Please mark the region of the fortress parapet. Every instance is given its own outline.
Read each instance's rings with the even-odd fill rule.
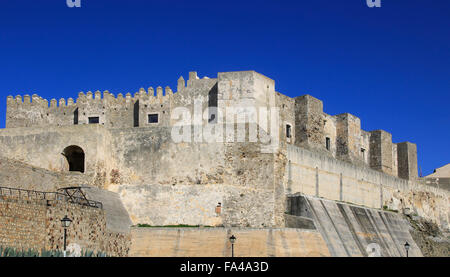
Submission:
[[[162,88],[158,87],[156,96],[154,95],[153,88],[149,88],[148,94],[143,88],[132,96],[131,93],[126,93],[125,98],[121,92],[116,97],[108,91],[104,91],[102,96],[102,92],[98,91],[93,92],[89,91],[87,93],[79,92],[76,102],[72,97],[67,99],[61,98],[58,100],[54,98],[49,101],[35,94],[31,96],[27,94],[22,97],[21,95],[7,97],[7,107],[6,128],[30,127],[45,126],[64,126],[82,124],[88,124],[93,122],[112,127],[128,127],[129,124],[133,125],[133,114],[136,108],[135,104],[141,100],[149,103],[168,104],[173,96],[173,91],[167,86],[164,94]]]
[[[281,144],[290,144],[325,154],[334,158],[360,166],[369,167],[387,174],[407,179],[417,179],[417,145],[407,142],[397,144],[392,142],[392,135],[384,130],[366,131],[361,129],[361,121],[357,116],[347,113],[331,115],[325,113],[322,101],[310,95],[304,95],[292,98],[275,91],[275,81],[254,71],[229,72],[218,73],[217,78],[200,77],[193,71],[186,82],[182,75],[177,81],[177,93],[173,92],[169,86],[144,89],[140,88],[137,92],[118,93],[117,96],[108,91],[80,92],[76,100],[69,98],[51,99],[50,102],[35,94],[20,96],[7,96],[7,109],[6,128],[60,126],[88,124],[99,124],[111,129],[120,128],[170,126],[175,123],[171,116],[172,110],[177,107],[182,107],[194,112],[194,101],[202,102],[202,111],[208,111],[208,119],[203,119],[204,124],[211,122],[216,123],[217,109],[225,115],[226,108],[256,108],[278,108],[280,115],[280,132]]]

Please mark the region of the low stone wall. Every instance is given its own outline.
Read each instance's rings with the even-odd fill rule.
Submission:
[[[130,235],[126,233],[119,233],[111,232],[106,229],[105,212],[101,209],[55,200],[39,200],[32,198],[9,196],[0,196],[0,245],[4,247],[10,247],[27,250],[30,249],[40,250],[44,249],[48,250],[57,249],[61,250],[63,247],[63,238],[64,230],[61,226],[60,220],[66,215],[73,220],[67,232],[67,245],[74,243],[80,245],[82,249],[97,252],[101,252],[113,256],[127,256],[129,249]]]
[[[87,175],[79,172],[71,172],[51,171],[46,169],[33,166],[26,163],[11,159],[0,157],[0,186],[5,187],[25,189],[29,190],[48,191],[55,191],[59,188],[64,187],[92,184],[92,176]]]
[[[0,245],[12,247],[18,249],[27,249],[31,248],[39,250],[45,248],[46,234],[47,234],[46,225],[46,201],[33,201],[29,203],[25,200],[13,199],[0,196]]]
[[[283,229],[221,228],[150,228],[135,227],[131,229],[132,240],[130,252],[130,256],[139,257],[231,257],[231,244],[228,238],[233,234],[237,239],[234,246],[234,253],[235,257],[270,257],[274,256],[279,257],[317,257],[330,256],[328,249],[319,232],[312,230],[290,229]]]
[[[83,149],[85,153],[85,159],[83,179],[89,181],[86,183],[100,187],[105,183],[106,177],[106,172],[110,171],[106,165],[111,159],[109,155],[109,144],[105,142],[109,139],[109,133],[104,126],[97,124],[90,124],[88,125],[79,125],[52,127],[51,126],[44,128],[38,127],[18,128],[0,129],[0,157],[14,159],[35,168],[47,169],[51,172],[69,172],[67,159],[62,154],[65,148],[69,146],[75,145]]]

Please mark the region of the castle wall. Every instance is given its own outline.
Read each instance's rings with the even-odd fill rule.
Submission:
[[[398,174],[399,167],[398,169],[398,147],[396,143],[393,143],[392,146],[392,174],[393,176],[397,176],[400,178],[402,178],[403,177]]]
[[[197,220],[194,215],[203,209],[213,210],[220,201],[224,206],[224,210],[216,224],[252,226],[274,226],[279,220],[273,209],[274,205],[266,206],[266,202],[281,205],[282,199],[274,200],[274,181],[277,175],[273,154],[262,154],[259,144],[246,142],[240,143],[173,143],[171,136],[171,127],[113,129],[107,130],[99,125],[79,125],[77,126],[43,129],[37,128],[15,128],[0,131],[0,147],[5,157],[12,157],[38,168],[43,168],[60,173],[67,172],[66,162],[61,153],[64,148],[71,145],[77,145],[84,149],[86,156],[86,174],[74,173],[60,175],[55,186],[64,186],[73,185],[74,180],[79,181],[78,185],[89,184],[118,191],[119,183],[124,203],[130,203],[129,210],[134,223],[147,223],[147,217],[140,218],[141,214],[150,215],[146,209],[135,211],[142,204],[125,197],[132,195],[135,184],[149,187],[152,192],[164,191],[166,186],[181,186],[180,190],[188,194],[193,186],[211,186],[210,190],[202,189],[197,198],[203,204],[193,208],[186,213],[177,210],[178,216],[172,216],[174,221],[183,224]],[[152,204],[161,207],[169,198],[157,198]],[[157,224],[167,224],[156,213],[151,222]],[[187,207],[192,203],[186,196],[183,201]],[[200,223],[208,226],[210,221],[206,220]],[[29,179],[31,188],[35,185]],[[130,193],[126,188],[130,184]],[[25,181],[13,178],[19,182]],[[196,133],[192,127],[192,134]]]
[[[331,156],[335,158],[337,157],[337,121],[335,116],[331,116],[327,114],[324,113],[324,132],[325,140],[323,144],[326,149],[326,139],[329,138],[330,143],[329,147],[330,149],[328,151]]]
[[[334,116],[323,113],[323,102],[309,95],[291,98],[275,91],[275,81],[253,71],[219,73],[217,79],[199,78],[196,72],[190,72],[187,85],[182,77],[178,81],[176,94],[169,87],[144,90],[135,93],[115,96],[107,91],[80,93],[77,99],[53,99],[49,102],[36,95],[7,99],[7,129],[0,131],[0,156],[12,158],[30,165],[58,172],[68,172],[68,164],[62,152],[66,146],[79,145],[86,154],[85,175],[67,174],[60,183],[83,182],[119,192],[131,214],[134,223],[168,224],[172,222],[182,224],[187,222],[202,225],[280,226],[282,222],[284,192],[300,192],[379,208],[392,199],[398,187],[407,188],[417,169],[417,153],[414,144],[393,144],[391,135],[383,131],[367,132],[361,129],[360,119],[348,113]],[[225,112],[226,108],[240,108],[238,116],[231,116],[241,124],[247,120],[240,115],[247,113],[256,119],[260,108],[278,108],[280,113],[280,147],[275,154],[264,154],[259,143],[242,142],[207,143],[201,135],[205,124],[217,116],[215,106],[229,119]],[[180,119],[171,117],[178,106],[195,116],[189,120],[192,142],[174,143],[171,132]],[[219,201],[223,206],[223,212],[219,217],[212,212]],[[427,210],[424,214],[440,219],[441,211]],[[148,114],[158,114],[158,123],[148,123]],[[141,193],[152,199],[151,203],[136,201]],[[182,211],[169,203],[171,198],[188,210]],[[88,124],[91,117],[99,117],[99,124]],[[310,150],[312,154],[306,154],[293,145]],[[206,111],[206,116],[197,118],[194,114]],[[287,126],[291,127],[291,138],[286,137]],[[171,215],[170,219],[160,216],[161,211]],[[281,181],[285,172],[286,189]],[[266,125],[258,127],[268,132]],[[388,176],[367,167],[392,175]],[[392,177],[398,175],[405,181]],[[449,221],[443,216],[441,222]]]
[[[45,248],[46,232],[46,225],[45,221],[46,213],[46,208],[44,203],[35,202],[31,203],[26,203],[26,201],[17,201],[0,196],[0,225],[2,226],[0,229],[0,245],[3,247],[11,247],[28,250],[28,249],[32,248],[40,250]]]
[[[27,198],[24,194],[20,197],[2,195],[0,198],[0,230],[0,245],[4,247],[12,247],[18,250],[24,250],[33,249],[39,251],[43,249],[48,250],[62,250],[63,246],[63,238],[64,230],[61,226],[60,220],[66,215],[73,220],[67,232],[67,245],[74,243],[80,245],[83,250],[87,250],[106,253],[115,256],[128,256],[130,237],[126,234],[114,233],[106,230],[105,216],[103,210],[69,203],[52,200],[37,200],[31,197]]]
[[[106,218],[106,226],[108,231],[120,233],[129,233],[129,227],[132,225],[127,212],[122,203],[118,194],[93,186],[89,177],[82,173],[78,172],[57,172],[31,166],[25,163],[0,157],[0,187],[5,188],[0,192],[7,193],[14,192],[14,189],[18,189],[49,192],[56,192],[58,189],[66,187],[83,186],[83,192],[88,199],[97,201],[102,203]]]
[[[220,185],[176,185],[144,184],[122,184],[116,188],[126,208],[130,214],[133,224],[148,224],[152,226],[183,225],[221,226],[266,227],[274,226],[274,191],[267,189],[254,189],[224,184]],[[217,203],[221,203],[221,213],[216,213]]]
[[[359,153],[358,154],[364,166],[370,166],[370,157],[371,153],[370,142],[370,132],[367,132],[363,130],[361,130],[361,137],[360,146],[361,148]],[[393,176],[397,176],[396,171],[395,172],[393,168]],[[396,166],[396,163],[392,165]],[[394,152],[393,151],[393,154],[394,156]],[[396,156],[396,151],[395,154]],[[393,150],[394,151],[394,147]]]
[[[105,128],[99,125],[77,125],[79,126],[56,127],[38,128],[40,127],[19,128],[15,128],[0,130],[0,156],[17,160],[33,166],[59,172],[66,172],[69,170],[67,160],[62,154],[65,148],[72,145],[76,145],[82,148],[85,154],[85,175],[89,176],[90,183],[100,186],[104,183],[108,171],[109,152],[107,143],[109,135]]]
[[[54,191],[59,188],[60,180],[60,174],[39,168],[33,167],[27,164],[13,160],[7,159],[0,157],[0,187],[18,188],[43,191]]]
[[[238,228],[229,229],[223,228],[140,228],[132,228],[132,243],[129,256],[137,257],[231,257],[231,245],[229,241],[231,234],[236,236],[237,240],[234,246],[234,253],[235,257],[327,257],[331,255],[323,239],[317,231],[296,229],[260,229]]]
[[[295,101],[291,98],[282,94],[277,92],[276,95],[276,106],[279,107],[280,121],[280,141],[285,142],[290,144],[294,144],[296,140],[295,121]],[[286,130],[288,124],[291,129],[290,133],[291,137],[289,139],[286,135]]]
[[[361,155],[361,123],[359,118],[348,113],[336,115],[336,119],[337,123],[336,125],[337,141],[337,156],[339,159],[361,165],[363,162]]]
[[[231,257],[231,245],[228,238],[233,235],[237,238],[234,248],[235,257],[320,257],[324,256],[341,257],[365,257],[369,256],[396,257],[405,257],[404,244],[407,240],[410,244],[409,257],[422,257],[421,251],[409,233],[410,225],[402,215],[391,212],[382,211],[308,196],[296,195],[289,197],[287,210],[285,215],[288,219],[286,228],[206,228],[159,228],[133,227],[131,231],[132,241],[130,251],[130,256],[171,257],[191,257],[195,256],[212,257]],[[293,226],[289,224],[307,221],[311,224],[302,224]]]
[[[392,143],[392,135],[382,130],[368,132],[361,129],[361,122],[359,118],[351,114],[347,113],[332,116],[323,112],[323,102],[309,95],[291,98],[279,94],[277,104],[278,107],[289,107],[289,103],[295,101],[295,107],[292,112],[290,108],[280,110],[281,118],[287,118],[291,112],[295,119],[295,145],[344,161],[363,167],[369,167],[393,176],[398,176],[399,172],[399,165],[397,155],[397,145]],[[414,149],[410,148],[410,152],[402,160],[407,161],[409,156],[411,161],[411,168],[418,166],[414,164]],[[405,162],[403,168],[407,168],[407,162]],[[285,128],[280,130],[285,133]],[[409,176],[407,173],[402,176]]]
[[[7,111],[6,128],[64,126],[82,125],[89,124],[89,118],[98,117],[98,124],[110,128],[148,127],[173,125],[177,120],[171,120],[171,113],[174,107],[186,107],[194,115],[194,100],[202,102],[200,114],[210,106],[217,107],[217,79],[204,78],[199,80],[195,72],[190,72],[191,77],[186,87],[182,78],[178,87],[178,93],[174,94],[170,87],[158,87],[154,90],[151,86],[147,91],[142,88],[133,95],[130,93],[114,95],[108,91],[100,92],[100,91],[84,93],[80,92],[75,102],[72,98],[59,100],[53,99],[49,102],[34,94],[32,98],[27,94],[23,98],[19,95],[14,98],[10,95],[7,99]],[[158,123],[149,123],[148,114],[158,114]]]
[[[381,130],[378,130],[370,132],[371,155],[370,157],[370,166],[374,169],[383,172],[387,174],[392,174],[393,157],[392,136],[391,134],[385,131]]]
[[[274,194],[274,181],[277,175],[273,154],[262,154],[259,144],[250,142],[234,143],[208,143],[204,142],[174,143],[171,137],[171,127],[156,127],[122,130],[111,130],[113,139],[111,144],[114,164],[108,189],[119,193],[134,223],[143,223],[155,225],[185,224],[198,225],[236,225],[257,227],[274,225],[276,221],[273,208],[275,204],[267,205],[267,203],[275,203]],[[220,202],[223,208],[220,215],[215,215],[215,208]],[[193,136],[195,127],[190,127]]]
[[[224,117],[231,122],[235,118],[226,114],[226,108],[238,107],[242,108],[242,112],[251,112],[251,110],[246,110],[246,108],[251,108],[256,107],[256,98],[258,95],[255,91],[255,73],[251,71],[247,71],[243,72],[234,72],[218,73],[218,105]]]
[[[184,118],[195,125],[216,122],[219,115],[215,107],[229,120],[236,120],[241,123],[250,120],[245,117],[259,118],[259,108],[278,108],[280,113],[280,141],[327,154],[338,159],[362,166],[369,166],[376,170],[395,176],[399,174],[398,166],[402,166],[401,177],[407,179],[414,174],[407,170],[414,171],[414,150],[410,150],[410,165],[405,167],[408,162],[397,163],[399,159],[405,161],[403,157],[397,157],[397,146],[392,143],[392,137],[389,133],[378,131],[367,132],[361,129],[360,119],[348,113],[332,116],[324,113],[322,101],[309,95],[291,98],[275,91],[275,81],[254,71],[220,72],[216,78],[199,78],[196,72],[190,72],[187,84],[181,76],[178,81],[176,94],[168,87],[149,88],[147,92],[142,88],[133,95],[128,92],[125,96],[120,93],[116,97],[108,91],[103,92],[103,97],[101,91],[80,93],[75,102],[72,98],[47,101],[34,94],[7,98],[7,113],[6,128],[31,127],[68,126],[89,124],[89,118],[99,117],[98,124],[110,129],[118,128],[173,126],[179,122],[180,118],[171,118],[174,108],[180,108],[190,112],[193,118]],[[158,115],[158,123],[149,123],[149,114]],[[226,115],[225,110],[234,107],[238,115]],[[291,131],[291,137],[287,139],[286,134],[288,127]],[[267,126],[262,124],[261,128],[268,132]],[[267,119],[269,124],[271,119],[268,114]]]
[[[356,166],[352,164],[334,159],[326,155],[289,145],[287,149],[287,158],[289,162],[286,168],[285,178],[286,190],[292,193],[301,193],[338,201],[347,202],[378,209],[385,207],[401,211],[407,208],[418,215],[436,222],[445,229],[449,229],[449,196],[446,191],[398,178],[367,168]]]
[[[295,128],[296,136],[296,145],[309,149],[315,149],[313,150],[323,151],[325,147],[324,124],[323,102],[309,95],[306,95],[295,98],[295,110],[296,124]]]
[[[243,117],[245,115],[250,118],[253,118],[253,122],[258,121],[260,114],[260,109],[263,109],[268,112],[266,120],[268,124],[270,124],[270,117],[269,112],[271,107],[276,107],[276,101],[275,82],[271,79],[253,71],[243,71],[241,72],[226,72],[218,74],[218,106],[224,117],[229,123],[235,121],[242,124],[245,120],[249,120]],[[260,127],[267,131],[269,125],[262,124]],[[238,109],[234,111],[238,115],[232,114],[227,114],[227,112],[233,112],[230,108]]]
[[[414,180],[418,178],[417,159],[417,145],[407,142],[399,143],[397,145],[398,172],[399,177],[406,179]]]

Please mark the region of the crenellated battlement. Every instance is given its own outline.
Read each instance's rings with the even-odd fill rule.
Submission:
[[[132,95],[130,92],[124,94],[119,92],[116,96],[107,90],[102,92],[98,90],[94,92],[90,91],[86,92],[79,92],[77,98],[64,98],[47,100],[36,94],[30,96],[29,94],[12,96],[7,96],[7,113],[6,128],[41,126],[61,126],[77,124],[89,124],[89,117],[98,117],[99,124],[106,125],[110,127],[125,127],[129,124],[133,126],[133,113],[135,113],[136,105],[140,101],[146,105],[159,104],[168,105],[172,99],[174,94],[171,88],[167,85],[164,90],[160,85],[156,90],[150,87],[146,91],[143,87]]]
[[[76,98],[64,98],[47,100],[36,94],[28,95],[7,96],[7,114],[6,127],[66,126],[88,124],[99,124],[109,128],[119,128],[169,126],[175,124],[171,118],[172,108],[181,107],[194,111],[194,100],[202,99],[203,103],[202,112],[211,107],[225,108],[244,105],[259,108],[276,106],[280,109],[282,143],[293,144],[307,149],[324,153],[334,158],[358,165],[372,168],[390,175],[409,179],[417,177],[417,151],[414,144],[393,143],[391,134],[383,130],[365,131],[361,128],[361,119],[349,113],[328,116],[323,110],[324,105],[322,101],[310,95],[305,95],[292,98],[275,91],[275,81],[254,71],[218,73],[218,78],[198,77],[197,72],[190,72],[186,82],[182,75],[177,81],[177,93],[173,92],[169,86],[142,88],[133,93],[128,92],[115,95],[107,90],[79,92]],[[212,108],[210,118],[214,117]]]
[[[30,109],[31,112],[34,107],[41,108],[58,108],[77,107],[81,105],[98,105],[99,103],[117,105],[131,103],[141,100],[150,103],[166,103],[170,102],[175,93],[173,91],[169,86],[163,87],[159,86],[155,90],[152,86],[146,90],[143,88],[133,94],[129,92],[125,93],[118,93],[117,96],[107,90],[102,92],[98,90],[94,92],[90,91],[86,92],[79,92],[76,99],[72,98],[67,99],[63,98],[58,99],[54,98],[47,100],[36,94],[30,96],[29,94],[12,96],[11,94],[7,98],[7,105],[11,111],[17,109]],[[207,76],[201,79],[198,77],[196,72],[190,72],[187,87],[183,76],[180,77],[177,82],[177,92],[181,92],[187,88],[195,85],[193,84],[206,80],[210,80]]]
[[[15,107],[23,106],[30,107],[36,106],[46,108],[66,107],[75,106],[78,104],[87,104],[110,103],[119,104],[121,103],[134,102],[140,99],[155,102],[159,99],[165,101],[169,101],[174,94],[171,88],[167,85],[164,89],[159,86],[156,89],[156,94],[154,87],[149,87],[147,91],[143,88],[133,94],[129,93],[129,92],[124,95],[123,93],[118,93],[117,96],[107,90],[102,92],[98,90],[94,92],[90,91],[86,92],[79,92],[75,101],[72,97],[67,99],[63,98],[58,99],[53,98],[49,101],[36,94],[30,96],[29,94],[12,96],[12,95],[7,96],[7,105]]]

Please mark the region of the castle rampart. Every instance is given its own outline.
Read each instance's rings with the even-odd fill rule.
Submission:
[[[323,102],[309,95],[292,98],[277,92],[273,80],[253,71],[218,73],[217,78],[199,78],[196,72],[191,72],[187,81],[180,77],[177,82],[177,92],[173,92],[169,87],[141,88],[138,92],[114,95],[108,91],[80,93],[75,102],[72,98],[47,101],[36,95],[7,99],[7,128],[0,131],[0,155],[53,171],[80,171],[89,184],[105,188],[119,193],[134,223],[214,225],[262,227],[283,225],[283,206],[285,195],[297,192],[379,208],[385,206],[399,206],[397,199],[406,201],[417,178],[417,147],[410,143],[393,143],[391,134],[381,130],[369,132],[361,129],[361,119],[351,114],[329,115],[323,111]],[[216,142],[196,141],[195,128],[220,123],[219,110],[225,115],[225,126],[232,124],[235,131],[235,124],[226,113],[227,107],[246,112],[275,108],[279,111],[279,134],[280,142],[274,153],[262,153],[263,142],[235,141]],[[178,106],[192,113],[198,109],[208,112],[208,117],[185,123],[192,131],[192,142],[174,142],[171,131],[179,119],[171,117]],[[448,222],[448,211],[424,211],[423,214],[440,222]],[[220,201],[223,213],[217,215],[214,210]],[[443,196],[439,194],[436,207],[441,207]],[[247,132],[254,124],[246,124]],[[256,126],[266,131],[267,126]]]
[[[287,149],[287,158],[289,162],[285,174],[286,191],[290,194],[300,193],[313,196],[360,205],[368,207],[382,209],[386,207],[392,210],[402,211],[406,209],[425,218],[431,219],[445,229],[449,229],[449,217],[448,210],[450,198],[447,191],[418,183],[414,180],[407,180],[399,178],[368,168],[361,167],[350,163],[334,159],[324,154],[289,145]]]

